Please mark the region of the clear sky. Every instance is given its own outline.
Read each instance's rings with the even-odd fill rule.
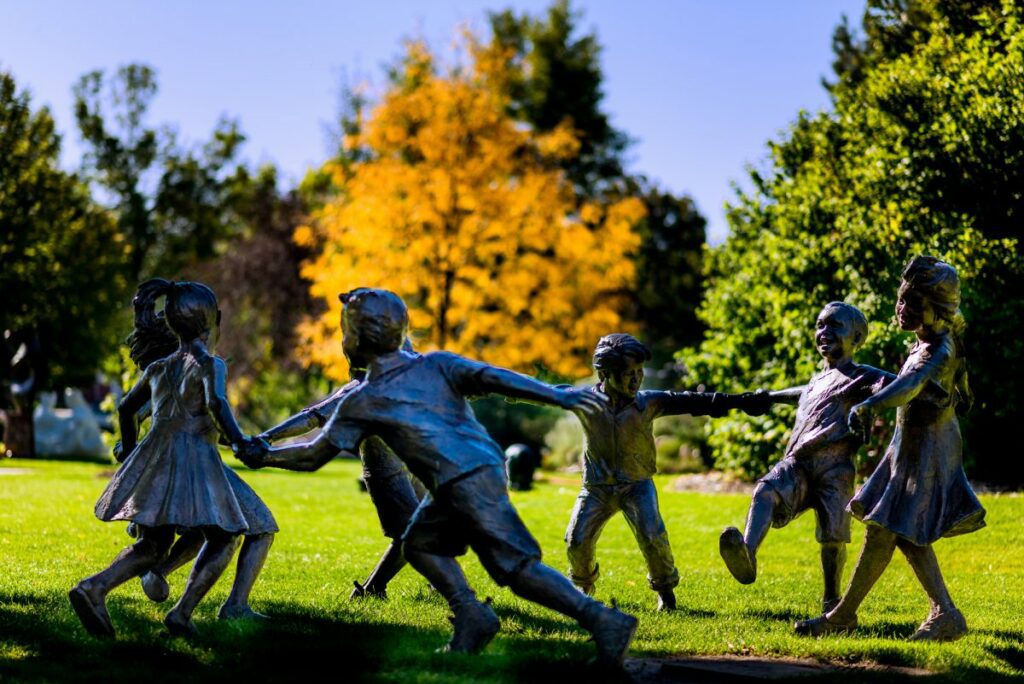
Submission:
[[[30,88],[34,105],[49,105],[65,140],[64,165],[74,167],[80,154],[71,111],[71,87],[80,74],[96,68],[110,70],[132,61],[146,62],[158,70],[160,91],[151,113],[151,122],[176,124],[184,141],[204,140],[221,114],[238,119],[248,138],[244,153],[250,162],[274,161],[290,182],[326,158],[330,147],[325,131],[337,114],[341,79],[382,81],[380,66],[397,54],[402,37],[417,36],[442,49],[449,44],[457,26],[464,23],[484,30],[487,11],[508,7],[540,13],[549,3],[537,0],[380,0],[376,2],[240,1],[177,0],[163,3],[120,0],[72,2],[0,0],[0,67],[12,71],[20,86]],[[722,204],[732,196],[731,183],[745,181],[745,165],[764,161],[767,141],[788,126],[801,109],[818,110],[829,103],[820,78],[830,74],[832,31],[844,13],[858,23],[865,0],[577,0],[585,28],[595,29],[604,48],[605,106],[615,125],[637,140],[630,153],[631,170],[646,174],[671,190],[690,194],[708,219],[710,240],[718,243],[727,231]]]

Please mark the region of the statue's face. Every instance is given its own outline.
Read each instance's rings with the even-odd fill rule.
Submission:
[[[907,331],[917,331],[931,327],[935,321],[935,314],[930,302],[913,289],[909,283],[903,281],[899,289],[895,312],[897,322],[901,329]]]
[[[828,307],[819,314],[816,322],[815,339],[816,348],[824,359],[834,362],[852,356],[858,342],[854,326],[849,316],[840,309]]]
[[[343,352],[349,364],[350,368],[366,368],[368,362],[359,351],[359,332],[357,328],[353,323],[351,318],[346,316],[343,309],[341,318],[342,330],[343,334],[342,339],[342,346]]]
[[[637,359],[627,358],[625,366],[619,370],[602,373],[602,386],[605,391],[612,394],[630,398],[635,397],[642,384],[644,375],[643,361]]]

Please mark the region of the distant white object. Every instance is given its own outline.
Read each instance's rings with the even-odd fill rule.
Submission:
[[[40,393],[39,402],[33,413],[36,453],[41,456],[103,456],[108,452],[101,435],[100,422],[85,400],[80,390],[70,388],[65,390],[65,403],[69,408],[56,410],[56,394],[52,392]]]

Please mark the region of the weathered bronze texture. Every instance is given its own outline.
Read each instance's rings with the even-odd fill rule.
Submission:
[[[964,320],[960,310],[960,280],[954,267],[933,257],[923,256],[913,258],[904,269],[896,306],[896,318],[900,328],[918,337],[894,382],[852,408],[847,420],[851,432],[863,433],[871,423],[873,411],[897,408],[896,429],[883,459],[848,506],[852,514],[867,525],[866,541],[845,594],[834,609],[815,619],[796,623],[797,633],[817,635],[856,628],[858,608],[888,564],[896,547],[903,552],[932,604],[929,615],[910,639],[941,641],[954,640],[967,633],[966,621],[949,596],[932,545],[939,538],[972,532],[984,526],[985,512],[967,481],[962,465],[962,446],[957,414],[968,411],[972,403],[963,348]]]

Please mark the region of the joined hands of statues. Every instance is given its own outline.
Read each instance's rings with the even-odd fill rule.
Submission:
[[[769,391],[764,389],[759,389],[755,391],[742,393],[740,396],[742,410],[750,416],[758,416],[766,414],[771,408],[773,401]]]
[[[865,444],[869,441],[872,420],[870,408],[864,404],[858,404],[852,408],[847,418],[850,431],[861,438]]]
[[[601,392],[594,390],[566,389],[562,391],[562,397],[559,405],[564,409],[571,411],[576,410],[580,410],[587,414],[591,414],[600,411],[608,405],[609,399],[607,395]]]
[[[264,459],[270,447],[267,441],[261,436],[249,437],[242,442],[233,446],[232,448],[237,458],[247,466],[256,469],[265,466]]]

